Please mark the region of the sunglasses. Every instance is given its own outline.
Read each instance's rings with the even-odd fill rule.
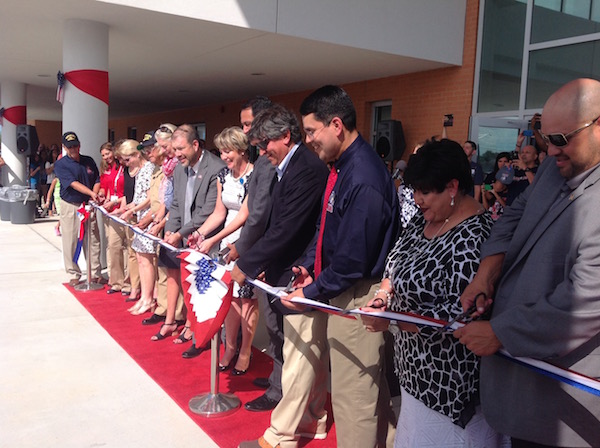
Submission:
[[[255,145],[260,149],[265,151],[270,141],[269,139],[264,139],[260,141]]]
[[[594,124],[600,117],[599,115],[595,119],[579,128],[566,134],[558,133],[550,134],[546,135],[541,132],[539,133],[547,144],[551,144],[557,147],[561,147],[565,146],[569,143],[568,139]]]
[[[162,126],[158,128],[158,131],[171,134],[174,132],[169,128],[165,126]]]

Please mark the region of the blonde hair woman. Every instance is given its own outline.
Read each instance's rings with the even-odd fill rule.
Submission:
[[[230,127],[215,136],[214,142],[220,153],[221,158],[227,166],[219,173],[217,187],[218,194],[214,211],[197,231],[192,234],[191,245],[197,246],[200,252],[208,253],[219,240],[222,250],[239,238],[241,227],[248,217],[247,198],[247,187],[254,166],[248,160],[248,142],[246,134],[238,127]],[[253,291],[249,285],[240,285],[234,289],[234,298],[229,312],[225,320],[226,350],[218,370],[225,371],[232,367],[231,375],[242,375],[246,373],[250,365],[252,341],[254,336],[258,319],[258,308],[256,300],[252,298]],[[237,336],[240,323],[242,328],[242,341],[236,360]],[[211,238],[204,238],[224,223],[225,228]]]
[[[143,143],[136,147],[138,152],[129,154],[129,167],[138,168],[135,178],[135,184],[133,201],[126,206],[126,211],[121,215],[121,219],[128,220],[135,214],[136,222],[140,222],[150,211],[150,199],[148,195],[153,175],[157,167],[147,159],[146,151],[152,148]],[[129,311],[135,315],[140,315],[150,310],[154,304],[154,289],[156,277],[156,248],[154,242],[145,236],[135,234],[132,241],[131,246],[136,253],[139,269],[141,289],[141,298]]]

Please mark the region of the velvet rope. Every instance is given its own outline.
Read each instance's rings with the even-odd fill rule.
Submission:
[[[109,79],[107,71],[95,70],[74,70],[64,74],[65,79],[80,90],[102,101],[108,105],[109,103]]]
[[[3,110],[2,119],[5,119],[15,125],[19,125],[26,124],[26,106],[14,106]]]

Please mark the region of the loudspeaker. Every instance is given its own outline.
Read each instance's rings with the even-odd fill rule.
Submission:
[[[375,150],[385,162],[392,162],[401,158],[406,146],[404,135],[401,122],[396,120],[383,120],[378,123],[375,138]]]
[[[16,143],[18,152],[27,156],[31,155],[35,150],[36,152],[39,145],[39,141],[37,133],[35,126],[27,125],[17,125],[17,138]]]

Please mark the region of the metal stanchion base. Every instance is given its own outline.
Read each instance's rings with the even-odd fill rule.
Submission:
[[[104,288],[104,285],[98,283],[90,282],[86,282],[74,286],[74,289],[78,291],[92,291],[99,290]]]
[[[213,417],[222,417],[233,413],[241,406],[241,402],[239,398],[232,394],[216,393],[218,394],[208,393],[203,395],[199,395],[190,399],[189,404],[190,410],[195,413],[208,418]]]

